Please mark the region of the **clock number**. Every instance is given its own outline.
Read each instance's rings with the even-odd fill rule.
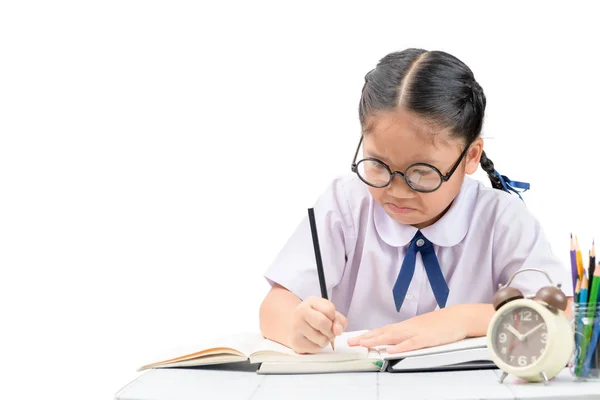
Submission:
[[[502,347],[501,349],[501,353],[503,354],[507,354],[507,349],[506,347]]]
[[[519,311],[519,316],[522,321],[531,321],[532,319],[532,315],[531,311],[527,310],[522,310],[524,311]]]
[[[503,332],[499,334],[499,339],[500,343],[505,343],[507,339],[507,334]]]
[[[535,363],[537,360],[537,356],[531,356],[531,363]]]
[[[510,355],[509,358],[509,363],[512,363],[514,361],[515,357],[514,355]]]
[[[543,332],[541,335],[541,341],[542,343],[546,343],[547,341],[547,334],[548,336],[547,332]]]
[[[519,366],[523,366],[527,365],[527,357],[525,356],[519,356],[518,360],[518,364]]]

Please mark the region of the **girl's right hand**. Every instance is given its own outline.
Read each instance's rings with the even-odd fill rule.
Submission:
[[[298,305],[292,312],[292,326],[290,342],[292,349],[299,354],[316,353],[329,344],[347,328],[348,322],[345,316],[335,310],[335,306],[330,301],[320,297],[309,297]]]

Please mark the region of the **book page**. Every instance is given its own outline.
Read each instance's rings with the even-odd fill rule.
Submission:
[[[350,347],[347,342],[349,338],[363,333],[363,331],[354,331],[350,332],[346,332],[336,338],[334,351],[329,344],[318,353],[314,354],[299,354],[287,347],[279,343],[269,340],[264,340],[256,349],[250,357],[252,363],[276,361],[279,362],[291,362],[295,363],[300,362],[318,361],[322,362],[335,361],[341,361],[363,359],[369,357],[369,349],[360,346]]]
[[[465,364],[473,362],[487,362],[491,364],[491,358],[487,348],[474,348],[470,349],[463,349],[450,352],[438,353],[416,356],[405,358],[400,361],[392,367],[395,370],[422,370],[445,367],[461,364]]]
[[[265,339],[259,332],[242,332],[240,333],[226,334],[218,336],[207,336],[196,341],[188,343],[178,343],[158,353],[142,367],[139,369],[144,369],[159,363],[170,363],[194,359],[214,357],[226,355],[228,360],[233,358],[229,356],[234,356],[240,360],[247,359],[254,349],[258,347]],[[194,364],[201,365],[201,361]]]
[[[380,350],[382,357],[388,360],[393,360],[416,356],[431,354],[450,352],[461,350],[477,348],[487,348],[487,336],[463,339],[457,342],[410,351],[400,353],[388,354],[384,351],[388,346],[382,347]]]
[[[383,370],[384,362],[375,358],[372,358],[370,353],[368,358],[351,360],[330,362],[310,361],[294,363],[292,362],[266,362],[262,363],[257,372],[260,374],[295,374],[312,373],[355,372],[379,372]]]

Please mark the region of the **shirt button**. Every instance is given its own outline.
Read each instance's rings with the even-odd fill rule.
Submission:
[[[423,239],[418,239],[416,243],[418,247],[420,247],[424,245],[425,243]]]
[[[409,292],[408,294],[407,292],[406,299],[411,300],[414,298],[413,294]]]

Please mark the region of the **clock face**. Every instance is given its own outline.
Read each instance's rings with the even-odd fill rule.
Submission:
[[[526,367],[535,363],[545,351],[548,335],[546,324],[541,315],[529,307],[517,307],[506,311],[497,319],[493,332],[492,342],[494,352],[507,364],[514,367]]]

